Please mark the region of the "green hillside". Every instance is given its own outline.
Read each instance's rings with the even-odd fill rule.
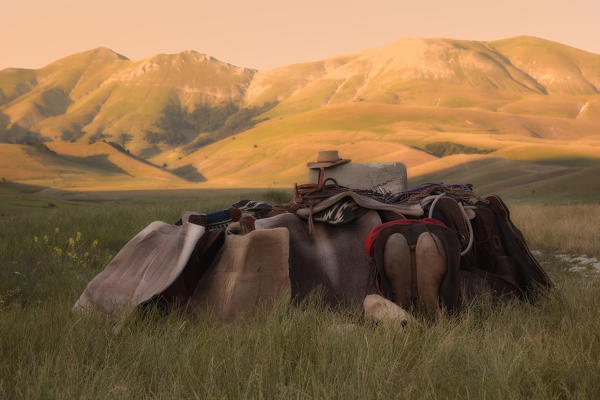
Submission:
[[[490,42],[443,39],[403,39],[382,47],[343,56],[260,71],[234,66],[194,51],[159,55],[135,62],[109,49],[100,48],[66,57],[38,70],[10,69],[0,70],[0,140],[5,146],[28,145],[44,142],[58,155],[76,155],[102,142],[112,142],[124,149],[126,156],[139,161],[144,159],[185,183],[205,187],[265,187],[286,186],[306,178],[305,164],[321,148],[337,148],[355,161],[405,161],[412,176],[428,176],[457,166],[457,160],[497,165],[497,159],[562,167],[565,161],[592,163],[600,157],[600,56],[547,40],[525,36]],[[13,165],[34,165],[28,152],[12,151]],[[8,179],[26,183],[21,176],[8,162],[1,171]],[[111,163],[134,178],[129,161],[116,157]],[[54,182],[49,171],[40,182]],[[54,159],[47,163],[69,169]],[[178,171],[187,181],[167,171]],[[53,185],[65,185],[69,178]]]
[[[5,100],[0,109],[10,120],[11,124],[39,133],[48,140],[88,140],[98,138],[116,137],[124,133],[132,136],[132,145],[142,148],[146,141],[143,135],[152,130],[164,111],[175,105],[180,108],[193,110],[199,105],[216,105],[226,101],[239,104],[254,71],[233,66],[195,52],[186,52],[173,55],[160,55],[134,62],[106,48],[100,48],[64,58],[36,71],[22,70],[0,70],[0,89]]]
[[[514,66],[530,76],[545,88],[548,93],[557,94],[585,95],[600,93],[600,56],[568,46],[530,36],[521,36],[513,38],[491,42],[489,46],[504,55]]]

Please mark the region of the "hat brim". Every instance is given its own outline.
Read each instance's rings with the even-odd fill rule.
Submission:
[[[338,165],[347,163],[351,161],[350,159],[340,159],[334,162],[311,162],[307,163],[307,167],[311,169],[332,167]]]

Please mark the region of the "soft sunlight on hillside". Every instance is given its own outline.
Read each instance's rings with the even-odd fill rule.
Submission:
[[[524,36],[490,42],[438,39],[403,39],[385,46],[344,56],[261,71],[238,67],[195,52],[163,54],[134,62],[104,47],[66,57],[38,70],[0,70],[0,141],[9,159],[0,164],[0,174],[7,180],[46,186],[90,190],[101,188],[204,187],[286,187],[308,179],[305,165],[320,149],[335,148],[356,162],[403,161],[412,177],[443,177],[461,164],[465,170],[474,165],[492,175],[498,158],[522,163],[513,172],[534,168],[536,179],[547,180],[559,171],[564,175],[581,174],[596,166],[600,157],[600,56],[539,38]]]

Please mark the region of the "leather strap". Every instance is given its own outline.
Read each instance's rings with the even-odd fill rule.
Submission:
[[[418,290],[417,272],[416,259],[416,245],[409,245],[410,262],[411,274],[411,300],[410,300],[413,305],[417,305],[419,295]]]

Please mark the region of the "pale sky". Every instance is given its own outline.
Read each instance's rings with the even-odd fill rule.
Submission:
[[[104,45],[134,60],[162,53],[173,53],[191,49],[239,66],[262,69],[350,53],[387,44],[404,37],[443,37],[474,40],[491,40],[526,34],[556,41],[600,54],[600,0],[395,0],[306,0],[298,1],[276,0],[197,1],[187,0],[0,0],[0,69],[7,67],[38,68],[67,55]]]

